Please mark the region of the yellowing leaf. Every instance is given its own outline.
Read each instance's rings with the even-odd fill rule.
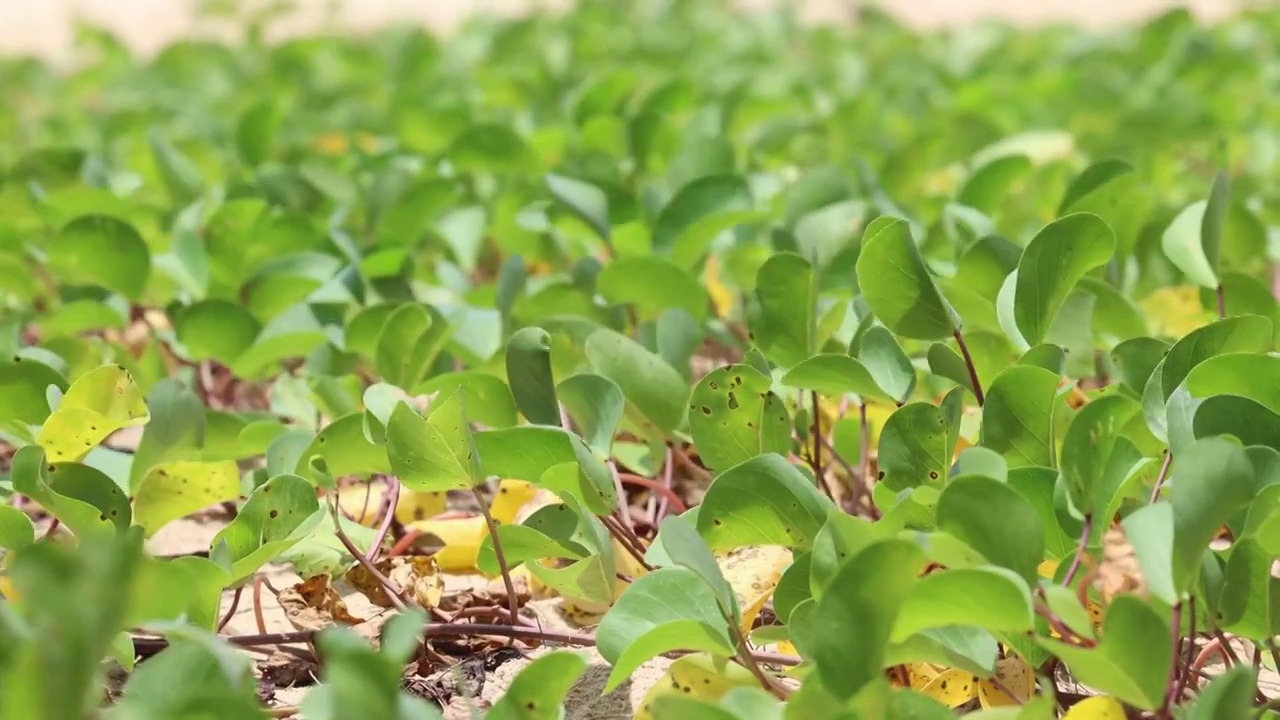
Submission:
[[[704,275],[704,286],[711,300],[717,316],[723,318],[727,317],[732,313],[736,297],[735,293],[726,286],[720,277],[720,261],[717,255],[712,254],[706,259]]]
[[[989,708],[1016,705],[1020,705],[1030,699],[1035,690],[1035,678],[1034,671],[1021,657],[1010,655],[998,661],[995,671],[995,679],[982,680],[979,684],[979,699],[983,708]],[[1012,698],[997,686],[997,682],[1016,696]]]
[[[379,509],[383,506],[386,490],[386,484],[377,482],[344,486],[338,492],[338,503],[344,513],[362,525],[372,527],[379,521]],[[401,487],[396,509],[396,519],[406,526],[416,521],[430,519],[446,511],[447,493],[439,492],[420,492]]]
[[[716,560],[735,595],[742,612],[742,626],[745,633],[749,631],[761,609],[772,596],[783,571],[791,562],[792,554],[789,549],[777,546],[743,547],[720,555]]]
[[[907,670],[909,686],[914,690],[921,691],[942,673],[939,669],[931,664],[923,663],[911,663],[906,666]]]
[[[494,497],[490,507],[490,513],[496,522],[503,524],[511,524],[515,521],[520,510],[537,495],[537,488],[530,483],[519,480],[504,479],[500,482],[498,492]]]
[[[1053,559],[1045,559],[1038,567],[1038,572],[1041,577],[1048,579],[1053,579],[1060,561]]]
[[[940,674],[919,691],[953,709],[962,706],[977,697],[979,680],[975,675],[956,669],[951,669]]]
[[[680,694],[714,704],[735,687],[758,687],[758,683],[749,671],[725,658],[700,653],[680,657],[673,662],[666,673],[649,691],[634,714],[635,720],[652,720],[651,708],[655,697],[666,694]]]
[[[228,460],[219,462],[180,461],[158,465],[150,469],[139,484],[134,501],[134,522],[143,528],[145,535],[150,536],[169,522],[210,506],[240,497],[240,475],[236,462]]]
[[[598,623],[611,606],[574,597],[565,597],[561,610],[575,623],[582,626]],[[616,539],[612,539],[616,573],[633,580],[649,572]],[[616,580],[614,597],[615,601],[628,587],[629,583],[619,578]]]
[[[438,537],[444,547],[433,556],[441,571],[449,573],[472,573],[479,572],[476,563],[481,543],[488,534],[488,529],[484,518],[480,516],[475,517],[417,521],[408,526],[427,535]]]
[[[143,425],[150,417],[142,392],[128,371],[117,365],[106,365],[85,373],[70,386],[57,408],[46,420],[36,441],[46,452],[48,462],[78,461],[107,437],[119,429]]]
[[[1123,705],[1114,698],[1107,696],[1096,696],[1085,699],[1071,707],[1061,720],[1124,720],[1126,716]]]
[[[1147,320],[1150,332],[1155,336],[1167,335],[1176,338],[1181,338],[1200,326],[1204,325],[1207,319],[1205,310],[1200,301],[1199,289],[1193,286],[1173,286],[1157,289],[1140,302],[1140,307]]]

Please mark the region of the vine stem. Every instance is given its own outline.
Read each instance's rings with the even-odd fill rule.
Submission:
[[[511,616],[510,620],[513,626],[518,622],[519,614],[519,602],[511,576],[509,567],[504,554],[499,536],[497,522],[493,519],[488,506],[476,487],[472,486],[472,492],[479,506],[486,523],[493,546],[496,559],[508,597],[508,608]]]
[[[767,674],[763,670],[753,656],[745,635],[737,622],[733,621],[732,617],[725,617],[733,631],[737,641],[739,662],[753,674],[762,687],[780,700],[786,702],[790,692],[780,686]]]
[[[377,534],[366,556],[370,562],[375,562],[395,516],[401,489],[401,484],[397,476],[389,475],[387,480],[388,486],[388,500],[382,521]]]
[[[974,394],[979,406],[983,405],[985,400],[984,396],[973,360],[962,333],[960,329],[958,328],[953,331],[953,336],[960,350],[966,365]]]
[[[1181,661],[1181,619],[1183,603],[1179,602],[1173,606],[1171,626],[1172,630],[1172,649],[1167,688],[1162,705],[1156,717],[1161,718],[1170,718],[1173,706],[1177,700],[1176,696],[1180,685],[1179,681]]]
[[[381,572],[354,544],[341,527],[339,517],[339,509],[335,494],[333,503],[330,505],[335,534],[344,547],[355,559],[387,592],[389,600],[396,609],[402,611],[406,610],[407,605],[403,599],[402,590],[396,583]]]
[[[821,453],[822,449],[821,420],[819,410],[819,399],[817,391],[811,391],[811,404],[812,420],[811,433],[812,437],[811,466],[816,482],[832,497],[831,491],[825,480]]]
[[[428,623],[423,627],[424,638],[451,637],[466,637],[482,635],[537,640],[584,647],[596,646],[596,637],[590,634],[552,631],[525,625],[488,624],[484,623]],[[239,647],[253,647],[302,643],[312,643],[319,631],[304,630],[290,632],[232,636],[223,638],[226,642]],[[755,662],[780,666],[798,666],[803,661],[796,656],[755,651],[748,654]],[[164,637],[138,637],[133,638],[135,647],[153,649],[157,652],[168,644]],[[665,655],[688,655],[690,651],[674,651]]]
[[[215,632],[221,632],[230,621],[237,611],[244,588],[241,584],[234,591],[229,608],[218,624]]]
[[[669,505],[677,514],[683,513],[689,508],[667,483],[629,473],[619,472],[618,477],[623,484],[629,484],[641,487],[653,491],[655,500],[660,497],[665,505]],[[660,515],[666,509],[660,504],[656,509],[655,515]],[[669,479],[669,475],[665,476]]]
[[[1160,491],[1169,473],[1172,460],[1172,453],[1166,449],[1165,456],[1150,497],[1150,503],[1155,503],[1158,499]]]
[[[1083,527],[1074,557],[1063,580],[1063,586],[1070,586],[1080,566],[1081,561],[1085,551],[1088,539],[1092,529],[1092,515],[1086,514],[1084,518]]]

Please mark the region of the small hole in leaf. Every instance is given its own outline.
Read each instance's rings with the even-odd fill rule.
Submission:
[[[277,518],[279,514],[279,512],[278,511],[274,509],[270,511],[269,516],[273,519]]]
[[[730,410],[735,410],[739,408],[739,404],[734,393],[731,390],[728,394],[728,406]]]
[[[936,471],[930,471],[929,475],[931,479],[938,479],[939,475]]]
[[[714,390],[718,390],[718,385],[719,384],[714,381],[710,381],[709,384],[710,389]]]
[[[701,411],[702,411],[704,415],[711,415],[712,411],[710,407],[705,405],[701,407]]]
[[[883,480],[885,476],[885,471],[881,470],[880,472],[879,470],[877,477],[879,480]]]
[[[719,519],[714,519],[712,523],[716,526],[721,526],[723,522]]]

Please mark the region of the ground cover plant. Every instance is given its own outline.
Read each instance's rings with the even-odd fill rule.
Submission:
[[[78,64],[0,60],[0,558],[0,718],[558,718],[589,663],[606,664],[600,692],[612,690],[664,655],[663,677],[628,711],[638,718],[1205,719],[1276,717],[1280,582],[1280,364],[1276,296],[1280,11],[1257,10],[1209,27],[1178,11],[1111,33],[985,25],[922,35],[869,8],[850,26],[803,27],[787,12],[742,14],[709,0],[585,2],[566,14],[472,22],[447,39],[413,28],[264,42],[278,9],[240,15],[246,37],[231,45],[189,40],[142,59],[99,30],[81,27]],[[154,539],[193,517],[216,531],[199,552],[157,553]],[[298,705],[274,702],[264,647],[305,669],[287,682],[308,687]],[[296,630],[267,633],[259,604],[274,594]],[[521,669],[494,699],[479,690],[504,663]],[[252,605],[260,632],[230,632],[227,621]],[[270,587],[269,568],[295,571],[297,585]],[[353,616],[352,592],[378,612]]]

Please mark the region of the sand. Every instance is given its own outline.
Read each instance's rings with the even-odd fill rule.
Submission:
[[[151,53],[177,38],[225,34],[230,29],[213,26],[197,17],[198,0],[0,0],[0,55],[35,54],[52,58],[62,57],[72,42],[74,19],[80,17],[109,28],[142,53]],[[1166,0],[883,0],[883,4],[910,22],[923,27],[948,26],[984,18],[999,18],[1022,24],[1068,21],[1096,27],[1132,22],[1184,3],[1199,15],[1210,19],[1224,16],[1249,0],[1191,0],[1181,4]],[[297,13],[277,29],[282,36],[304,33],[336,22],[336,26],[352,31],[366,31],[399,20],[414,20],[446,32],[473,12],[519,13],[533,7],[563,7],[572,0],[296,0]],[[795,0],[805,19],[822,21],[848,17],[851,0]],[[739,0],[745,10],[770,6],[777,0]]]

